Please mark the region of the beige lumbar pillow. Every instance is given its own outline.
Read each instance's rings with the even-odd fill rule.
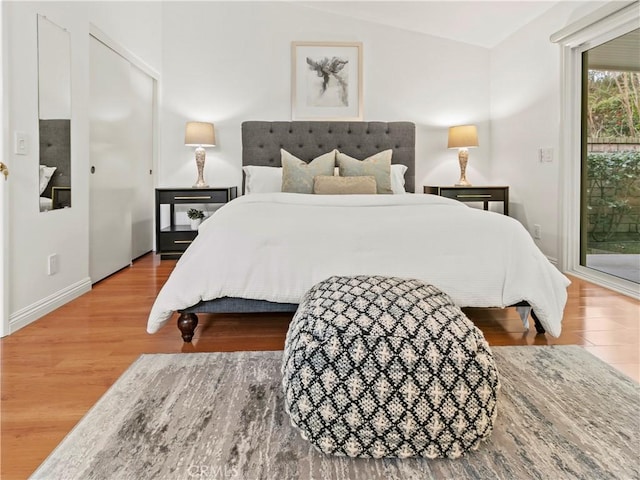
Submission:
[[[316,176],[314,180],[314,194],[376,194],[376,182],[375,177],[371,176],[344,177],[334,176]]]
[[[390,173],[391,167],[392,150],[390,149],[378,153],[363,160],[358,160],[338,151],[336,158],[339,169],[339,175],[344,177],[361,176],[374,176],[376,181],[377,189],[377,193],[382,194],[392,194]]]
[[[319,176],[329,176],[333,175],[335,166],[336,150],[327,153],[317,157],[308,163],[299,159],[285,150],[281,148],[281,161],[283,169],[282,174],[282,192],[299,193],[313,193],[314,183],[314,177]]]

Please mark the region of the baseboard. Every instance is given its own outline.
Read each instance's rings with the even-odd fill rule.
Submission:
[[[87,278],[69,286],[14,313],[9,315],[9,334],[13,333],[72,300],[91,290],[91,281],[88,276]]]
[[[596,270],[581,267],[568,270],[566,273],[608,289],[635,299],[640,301],[640,286],[636,283],[629,281],[596,271]]]

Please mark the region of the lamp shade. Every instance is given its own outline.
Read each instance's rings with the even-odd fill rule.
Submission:
[[[475,125],[464,125],[460,126],[454,126],[449,128],[448,139],[448,148],[457,148],[478,147],[478,142],[477,129]]]
[[[185,145],[188,146],[209,146],[207,147],[215,146],[215,137],[214,126],[212,123],[200,122],[187,122],[185,133]]]

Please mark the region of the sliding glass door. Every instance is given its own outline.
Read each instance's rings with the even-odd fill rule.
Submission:
[[[639,28],[582,52],[581,176],[580,201],[580,265],[631,282],[640,283],[640,28]]]

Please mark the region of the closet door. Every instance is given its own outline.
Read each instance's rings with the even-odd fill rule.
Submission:
[[[135,160],[134,154],[131,124],[132,112],[131,100],[130,63],[119,55],[94,38],[90,36],[90,103],[89,107],[90,123],[90,206],[89,210],[90,240],[90,254],[89,271],[92,284],[130,264],[132,257],[132,211],[131,206],[134,196],[132,166]]]
[[[154,218],[154,189],[152,172],[153,166],[153,124],[154,102],[154,79],[132,64],[130,70],[131,131],[135,132],[135,139],[131,144],[134,160],[132,164],[133,200],[131,205],[132,223],[132,260],[153,250]]]

